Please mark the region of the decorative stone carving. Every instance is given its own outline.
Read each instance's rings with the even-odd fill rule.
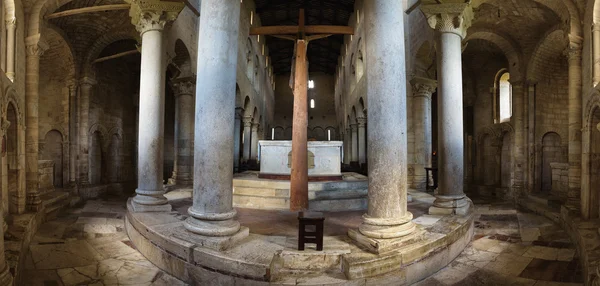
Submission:
[[[28,44],[26,46],[27,55],[29,56],[38,57],[38,58],[42,56],[43,54],[49,47],[47,43],[40,40],[38,40],[38,41],[34,43]]]
[[[7,31],[8,30],[15,29],[16,27],[16,18],[14,17],[9,19],[8,18],[5,22]]]
[[[467,3],[444,3],[442,4],[423,4],[420,8],[426,17],[430,27],[440,32],[454,33],[460,36],[464,39],[466,36],[467,29],[471,26],[471,22],[474,16],[473,15],[472,7]]]
[[[167,23],[175,20],[185,5],[183,2],[174,2],[154,0],[126,0],[127,3],[131,4],[130,13],[131,21],[141,35],[142,34],[148,31],[157,30],[163,30]]]
[[[195,95],[196,81],[194,77],[185,77],[183,78],[178,78],[173,80],[171,85],[173,89],[175,96],[186,95]]]
[[[363,128],[365,127],[367,122],[367,118],[365,117],[358,117],[357,120],[357,124],[359,128],[363,127]]]
[[[568,58],[570,65],[571,63],[580,65],[581,63],[582,52],[581,47],[569,47],[562,53]]]
[[[245,127],[251,127],[252,125],[252,117],[250,116],[244,116],[242,120],[243,120],[244,126]]]
[[[413,77],[413,78],[410,82],[412,86],[413,90],[413,96],[416,97],[426,97],[427,99],[431,99],[432,95],[432,94],[437,88],[437,82],[438,81],[427,78],[419,77]]]

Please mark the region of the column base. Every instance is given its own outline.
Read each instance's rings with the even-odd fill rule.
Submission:
[[[363,234],[358,230],[352,229],[348,230],[348,236],[359,246],[371,252],[376,254],[380,254],[396,250],[401,247],[408,245],[413,244],[420,241],[424,238],[425,231],[419,227],[415,227],[414,231],[413,231],[408,235],[402,237],[389,239],[373,238],[367,236]]]
[[[235,217],[236,211],[234,210],[228,213],[214,214],[207,214],[196,212],[191,206],[188,210],[189,217],[185,220],[184,225],[185,229],[192,233],[193,240],[197,242],[201,246],[221,251],[229,248],[245,238],[249,235],[249,228],[241,226],[239,222],[233,219]]]
[[[164,192],[150,191],[136,189],[136,196],[132,198],[132,212],[168,212],[172,211],[172,206],[168,203],[168,199],[164,196]]]
[[[5,286],[12,285],[13,283],[13,277],[9,270],[8,264],[7,266],[6,263],[4,268],[0,273],[0,286]]]
[[[429,215],[464,215],[468,214],[471,209],[472,202],[469,198],[464,195],[454,196],[450,196],[436,195],[436,199],[433,205],[429,209]]]
[[[358,230],[349,230],[348,235],[359,245],[375,253],[383,253],[394,249],[401,245],[409,244],[421,239],[420,231],[417,231],[417,225],[412,221],[413,215],[409,211],[404,217],[388,219],[380,218],[373,218],[367,215],[363,215],[363,223],[359,226]]]

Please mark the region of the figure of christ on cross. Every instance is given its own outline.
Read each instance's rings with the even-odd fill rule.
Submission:
[[[250,35],[267,35],[290,40],[295,41],[295,63],[293,66],[293,90],[294,98],[292,136],[292,162],[290,184],[290,211],[301,211],[308,210],[308,164],[307,153],[308,149],[307,138],[308,116],[307,86],[308,82],[307,56],[307,48],[310,41],[327,37],[336,34],[352,35],[354,32],[354,27],[341,26],[305,25],[304,9],[300,9],[299,16],[298,26],[269,26],[250,28]]]

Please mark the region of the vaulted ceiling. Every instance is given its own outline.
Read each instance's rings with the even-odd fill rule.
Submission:
[[[303,7],[305,10],[305,25],[335,25],[344,26],[348,25],[350,17],[354,11],[354,0],[256,0],[256,13],[260,18],[263,26],[287,25],[298,25],[299,11]],[[330,74],[334,74],[336,70],[339,55],[344,41],[342,35],[334,35],[327,38],[311,41],[309,45],[307,53],[309,62],[309,70],[312,72],[324,72]],[[294,50],[294,42],[277,38],[267,36],[266,42],[269,49],[272,62],[275,74],[280,74],[289,73],[291,69],[291,62]]]

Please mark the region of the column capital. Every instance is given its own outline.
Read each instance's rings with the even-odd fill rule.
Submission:
[[[242,118],[243,124],[244,122],[244,127],[251,127],[252,125],[252,121],[253,117],[251,116],[245,116]]]
[[[413,88],[413,97],[425,97],[429,99],[431,99],[432,94],[437,88],[437,81],[432,79],[420,77],[413,77],[410,81],[411,84]]]
[[[196,82],[194,77],[184,77],[180,78],[172,79],[171,84],[175,97],[182,95],[192,95],[192,97],[195,93]]]
[[[367,122],[367,118],[365,117],[358,117],[357,120],[357,124],[359,128],[361,127],[365,127]]]
[[[8,30],[14,30],[16,27],[16,17],[12,17],[14,18],[10,18],[5,21],[7,31]]]
[[[258,123],[252,123],[251,128],[252,132],[258,132],[258,131],[260,124]]]
[[[473,15],[472,6],[468,3],[449,3],[437,4],[437,1],[429,1],[427,0],[419,7],[427,19],[429,26],[435,30],[444,33],[453,33],[459,35],[463,40],[466,36],[467,29],[471,26]]]
[[[582,52],[581,48],[579,47],[567,47],[569,48],[565,49],[563,53],[567,58],[570,64],[572,63],[576,63],[581,64]]]
[[[175,20],[185,5],[183,2],[175,2],[155,0],[126,0],[127,3],[131,4],[130,13],[131,21],[141,35],[148,31],[157,30],[163,30],[166,24]]]
[[[359,123],[351,123],[350,125],[351,129],[353,132],[357,130],[358,124]]]
[[[26,37],[25,42],[27,52],[27,56],[38,57],[38,58],[42,56],[45,51],[48,50],[49,46],[45,41],[41,40],[41,36],[42,35],[38,34],[37,35]]]
[[[97,84],[97,82],[94,78],[88,77],[84,77],[80,79],[79,84],[82,86],[87,85],[92,86]]]
[[[598,31],[600,31],[600,23],[594,23],[592,26],[592,30],[593,32]]]

